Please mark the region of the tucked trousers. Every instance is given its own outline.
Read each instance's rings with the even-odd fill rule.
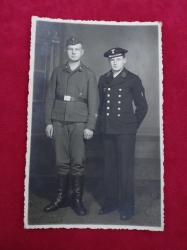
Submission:
[[[56,161],[57,170],[57,174],[68,174],[70,171],[72,175],[83,175],[84,173],[85,159],[85,142],[84,135],[85,123],[76,123],[68,122],[54,121],[53,124],[53,145],[55,149]]]
[[[102,139],[104,148],[105,164],[105,170],[104,174],[105,184],[105,204],[112,207],[114,206],[118,206],[120,210],[124,210],[127,213],[134,214],[134,168],[135,148],[136,134],[128,135],[112,135],[102,134]]]

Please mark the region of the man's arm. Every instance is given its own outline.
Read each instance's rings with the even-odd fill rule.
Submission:
[[[132,90],[134,102],[135,106],[136,106],[135,115],[137,119],[137,127],[139,127],[145,116],[148,110],[148,107],[147,102],[145,96],[145,92],[141,81],[139,77],[137,75],[136,78],[134,82],[133,81],[133,86]]]
[[[100,101],[99,110],[99,114],[101,114],[103,106],[103,94],[102,81],[100,76],[98,84],[99,95]]]
[[[89,74],[90,75],[88,85],[88,118],[86,126],[86,129],[93,131],[95,130],[96,123],[98,115],[99,99],[98,89],[95,75],[94,73],[90,71]]]
[[[52,115],[52,111],[54,104],[55,99],[56,83],[56,74],[55,70],[54,70],[51,77],[48,88],[45,101],[45,115],[46,133],[47,137],[53,138],[53,128],[51,116]]]

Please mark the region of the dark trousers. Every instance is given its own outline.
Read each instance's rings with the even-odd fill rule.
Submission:
[[[135,148],[136,134],[128,135],[109,135],[103,134],[102,139],[104,148],[105,166],[105,171],[104,175],[105,181],[105,204],[112,207],[114,206],[118,206],[120,210],[124,210],[127,213],[134,214],[134,166]]]
[[[70,171],[72,175],[83,175],[84,173],[85,159],[85,141],[83,135],[85,127],[85,123],[78,123],[66,122],[54,121],[53,124],[54,133],[53,134],[53,143],[55,150],[56,157],[57,173],[62,175],[63,174],[67,175]]]

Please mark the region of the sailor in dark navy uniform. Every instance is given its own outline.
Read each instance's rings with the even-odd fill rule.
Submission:
[[[107,73],[101,76],[99,80],[99,86],[100,103],[99,112],[100,116],[99,121],[99,131],[101,132],[104,149],[105,163],[105,199],[103,207],[100,209],[99,214],[106,214],[117,209],[119,209],[121,220],[129,220],[134,213],[134,163],[135,149],[136,133],[147,112],[148,108],[147,102],[145,96],[145,92],[139,77],[127,70],[124,66],[126,62],[125,54],[129,51],[119,48],[114,48],[104,53],[104,57],[107,57],[111,66],[111,70]],[[134,112],[133,108],[133,101],[136,108]]]

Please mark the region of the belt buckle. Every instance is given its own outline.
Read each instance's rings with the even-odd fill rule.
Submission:
[[[70,101],[71,100],[71,96],[69,96],[65,95],[64,97],[64,101]]]

